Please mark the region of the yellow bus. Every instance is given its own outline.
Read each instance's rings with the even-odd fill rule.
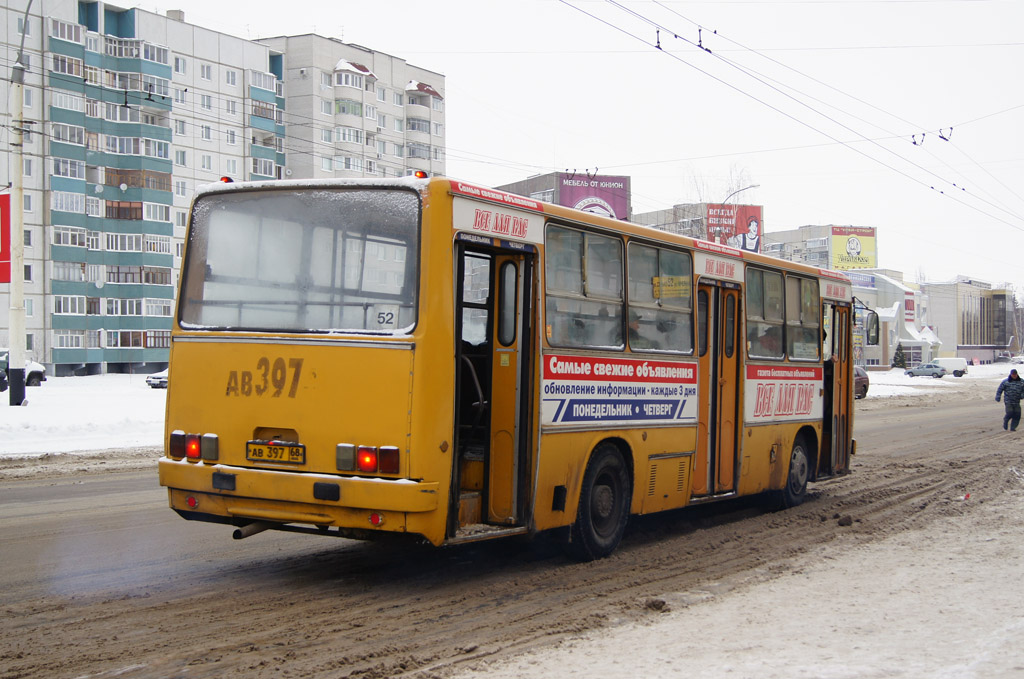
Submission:
[[[184,518],[233,525],[236,539],[271,529],[365,539],[403,533],[439,545],[562,529],[571,552],[580,559],[602,558],[617,547],[630,516],[768,492],[784,507],[802,502],[809,482],[845,473],[853,453],[852,284],[845,275],[688,238],[453,180],[403,179],[220,184],[199,191],[192,206],[171,345],[164,456],[159,463],[159,482],[168,488],[170,506]]]

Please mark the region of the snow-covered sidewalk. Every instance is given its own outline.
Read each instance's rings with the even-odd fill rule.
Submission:
[[[42,386],[26,389],[28,406],[9,407],[9,392],[0,393],[0,456],[15,456],[161,445],[167,390],[153,389],[145,383],[145,375],[108,374],[82,377],[50,377]],[[869,371],[870,384],[868,400],[900,396],[928,395],[939,391],[960,390],[986,382],[994,385],[997,378],[1004,377],[1013,366],[1006,364],[970,366],[969,375],[959,378],[949,376],[939,379],[927,377],[907,377],[902,370]]]

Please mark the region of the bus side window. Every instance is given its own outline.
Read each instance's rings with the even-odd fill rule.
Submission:
[[[698,314],[698,352],[699,356],[704,356],[708,348],[708,297],[706,289],[698,291],[698,300],[697,304]]]

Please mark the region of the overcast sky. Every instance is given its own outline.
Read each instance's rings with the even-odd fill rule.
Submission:
[[[378,0],[371,2],[176,0],[171,5],[138,4],[149,11],[184,10],[186,21],[246,38],[315,32],[389,53],[445,76],[448,175],[492,186],[551,171],[575,170],[632,176],[634,213],[690,202],[720,202],[733,190],[757,183],[732,201],[763,205],[766,234],[811,223],[878,227],[879,265],[904,271],[907,280],[943,281],[960,273],[994,283],[1009,282],[1024,292],[1024,34],[1024,3],[1019,0],[741,0],[689,1],[515,0]]]

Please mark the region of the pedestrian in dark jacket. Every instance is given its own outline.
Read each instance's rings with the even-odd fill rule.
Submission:
[[[1017,369],[1012,369],[1006,379],[1001,382],[997,390],[995,399],[998,403],[1003,396],[1004,398],[1005,413],[1003,421],[1003,428],[1015,431],[1021,418],[1021,408],[1020,401],[1024,396],[1024,382],[1018,374]]]

